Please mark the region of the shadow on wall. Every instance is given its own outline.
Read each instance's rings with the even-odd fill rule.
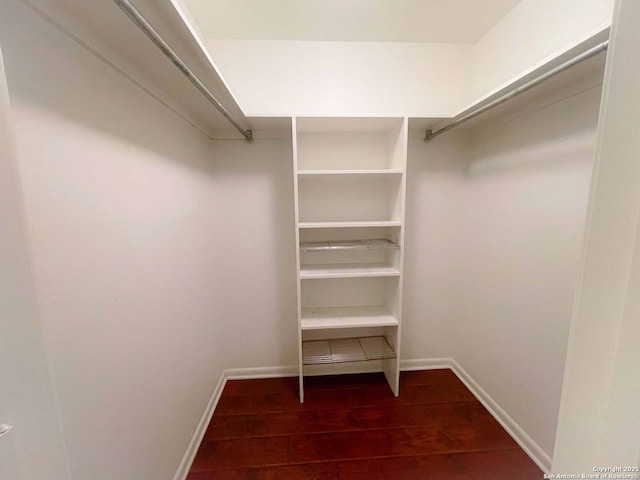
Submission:
[[[216,207],[221,220],[219,268],[224,274],[224,281],[220,288],[220,321],[228,338],[226,343],[225,368],[242,368],[266,366],[295,365],[297,358],[297,330],[295,246],[292,148],[290,139],[256,140],[252,145],[241,141],[214,141],[213,146],[216,156],[214,171],[220,200]]]
[[[530,113],[516,117],[511,116],[470,129],[469,133],[471,146],[468,173],[471,178],[489,174],[517,170],[521,170],[524,175],[537,170],[548,170],[554,162],[560,168],[565,168],[568,163],[581,162],[592,159],[595,145],[594,125],[593,118],[597,117],[602,85],[596,85],[572,97],[536,109]]]
[[[130,147],[135,145],[143,151],[153,153],[159,161],[173,160],[185,166],[211,173],[210,165],[203,160],[199,150],[208,140],[204,135],[136,84],[25,6],[16,1],[8,4],[8,14],[0,20],[0,39],[2,43],[12,104],[34,113],[59,117],[59,121],[77,124],[97,137],[105,137],[105,141],[114,141]],[[90,161],[92,152],[88,151],[86,161]],[[166,135],[169,130],[175,135]]]
[[[466,132],[454,131],[431,142],[424,142],[421,132],[410,132],[408,151],[406,208],[405,273],[403,308],[403,359],[451,357],[450,340],[455,333],[451,331],[451,320],[460,301],[457,286],[460,266],[457,249],[460,228],[459,215],[460,192],[465,178],[468,158],[468,140]]]
[[[594,148],[594,137],[592,132],[579,132],[554,138],[544,137],[537,145],[523,146],[489,155],[485,152],[476,152],[478,156],[471,159],[468,171],[470,177],[496,174],[501,172],[518,170],[524,175],[533,170],[539,169],[546,170],[554,163],[562,162],[561,167],[566,167],[567,162],[581,162],[593,156]]]
[[[456,262],[459,266],[457,310],[446,327],[460,333],[450,343],[454,358],[531,438],[548,458],[552,455],[574,293],[578,274],[594,151],[600,96],[600,88],[592,88],[516,118],[503,118],[481,124],[470,131],[470,151],[457,215],[459,222]]]

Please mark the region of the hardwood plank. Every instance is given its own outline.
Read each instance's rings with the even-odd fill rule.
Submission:
[[[493,418],[478,401],[470,401],[427,405],[417,405],[378,407],[361,407],[348,409],[310,410],[295,412],[280,412],[267,415],[215,415],[204,437],[205,440],[216,440],[237,438],[309,433],[317,433],[416,426],[442,426],[459,424],[492,422]]]
[[[501,427],[494,421],[483,424],[473,425],[457,425],[442,427],[418,427],[315,434],[208,441],[203,442],[191,471],[216,470],[226,468],[232,468],[311,463],[350,459],[422,455],[427,454],[507,448],[513,448],[517,445]]]
[[[396,403],[401,405],[418,404],[428,404],[448,402],[473,401],[477,401],[473,394],[461,383],[459,384],[446,384],[407,386],[403,388],[401,396],[396,398]]]
[[[379,384],[388,384],[383,373],[371,373],[367,374],[337,375],[305,377],[305,389],[328,388],[360,388],[364,385]],[[401,385],[413,386],[418,385],[457,384],[461,383],[458,377],[449,369],[436,369],[434,370],[425,370],[402,372],[400,379]]]
[[[333,389],[360,388],[372,385],[388,385],[386,378],[382,372],[377,373],[357,374],[312,376],[306,376],[304,380],[305,386],[305,390]]]
[[[300,404],[297,394],[291,393],[274,393],[251,396],[222,396],[216,410],[217,415],[261,414],[292,411],[300,411],[311,409],[353,408],[370,406],[424,404],[466,401],[476,401],[475,397],[461,384],[426,385],[410,386],[403,387],[400,397],[394,396],[386,383],[384,384],[375,384],[362,388],[340,390],[339,394],[330,389],[306,389],[304,404]]]
[[[422,455],[457,452],[512,448],[518,448],[516,444],[494,419],[493,423],[474,425],[458,425],[443,427],[416,427],[352,432],[294,435],[290,436],[208,441],[203,442],[191,470],[194,472],[219,470],[229,468],[243,468],[292,464],[302,464],[346,460]]]
[[[377,459],[281,466],[261,468],[228,469],[204,472],[191,472],[186,480],[388,480],[392,479],[417,480],[540,480],[544,474],[519,448],[476,452],[469,452]]]
[[[469,424],[473,425],[496,422],[494,418],[484,407],[479,401],[474,399],[473,401],[402,406],[403,409],[409,409],[417,426],[443,426],[465,424]]]
[[[291,465],[279,466],[275,467],[230,469],[213,471],[199,472],[192,472],[188,475],[187,480],[340,480],[339,465],[336,463],[317,463],[315,464]],[[345,475],[349,476],[352,474],[348,473]]]
[[[228,415],[249,414],[253,413],[266,414],[290,410],[299,411],[303,409],[303,405],[300,404],[297,394],[272,393],[247,396],[240,396],[236,397],[230,396],[222,396],[216,408],[215,415]]]
[[[224,390],[224,396],[250,396],[271,394],[298,395],[298,377],[282,377],[284,378],[247,379],[231,380],[227,381]],[[379,385],[380,387],[388,385],[385,377],[383,373],[372,373],[370,374],[338,375],[305,377],[305,388],[314,390],[355,388],[356,389],[371,385]]]
[[[201,444],[191,469],[192,472],[217,470],[225,468],[250,467],[256,467],[287,464],[289,459],[289,437],[263,437],[234,440],[214,441],[206,441]]]
[[[266,418],[262,415],[248,416],[230,416],[214,417],[211,427],[204,436],[206,440],[251,436],[282,435],[360,430],[371,428],[395,427],[415,424],[410,412],[396,408],[392,409],[358,408],[354,409],[317,410],[269,414]]]
[[[252,395],[277,394],[291,394],[298,395],[298,377],[285,377],[283,378],[273,378],[244,380],[229,380],[226,384],[223,393],[224,396],[245,396]]]
[[[324,434],[299,435],[290,437],[290,463],[303,463],[355,459],[405,456],[512,448],[517,448],[517,444],[500,426],[496,421],[491,425],[460,425],[444,427],[423,427]]]
[[[456,384],[460,384],[462,383],[456,375],[449,369],[438,369],[436,370],[426,370],[403,372],[400,377],[400,384],[401,388],[404,386],[429,385]]]
[[[340,480],[387,480],[391,479],[416,480],[541,480],[544,474],[528,457],[520,448],[475,452],[468,452],[383,459],[363,460],[342,462],[338,463]]]

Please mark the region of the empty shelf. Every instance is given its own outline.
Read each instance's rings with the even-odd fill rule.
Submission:
[[[386,239],[368,239],[366,240],[329,241],[317,242],[301,242],[300,247],[301,251],[306,252],[350,251],[384,250],[396,249],[400,249],[398,244]]]
[[[375,263],[373,264],[335,264],[301,265],[300,274],[300,279],[344,278],[379,277],[397,277],[401,275],[398,269],[383,263]]]
[[[299,222],[299,229],[324,228],[352,228],[375,227],[402,227],[402,221],[390,220],[374,220],[370,221],[331,221],[309,222],[307,221]]]
[[[311,341],[303,341],[303,365],[355,362],[395,358],[395,353],[384,336],[376,336],[374,337],[369,337],[323,340]]]
[[[361,306],[357,307],[328,307],[302,308],[302,313],[301,326],[302,330],[311,330],[335,328],[371,327],[384,326],[398,326],[398,321],[386,308],[378,306]]]

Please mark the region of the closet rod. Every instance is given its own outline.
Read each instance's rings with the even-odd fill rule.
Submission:
[[[252,130],[246,130],[236,121],[220,102],[207,88],[200,80],[187,66],[138,10],[133,5],[129,0],[113,0],[118,6],[146,35],[183,74],[222,115],[249,141],[253,139],[253,134]]]
[[[465,114],[455,118],[451,123],[435,131],[426,129],[424,141],[429,141],[438,136],[478,116],[516,96],[534,87],[561,72],[570,68],[575,65],[600,53],[607,50],[609,41],[608,40],[596,46],[595,46],[555,67],[547,72],[537,77],[507,93],[484,106]]]

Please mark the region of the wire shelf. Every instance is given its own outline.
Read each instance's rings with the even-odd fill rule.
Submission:
[[[387,239],[367,239],[365,240],[329,241],[313,242],[301,242],[300,245],[301,251],[306,252],[319,252],[342,251],[356,251],[379,250],[390,250],[399,248],[398,244]]]
[[[303,365],[310,365],[355,362],[395,358],[395,352],[384,336],[373,336],[369,337],[348,338],[324,340],[303,341]]]

